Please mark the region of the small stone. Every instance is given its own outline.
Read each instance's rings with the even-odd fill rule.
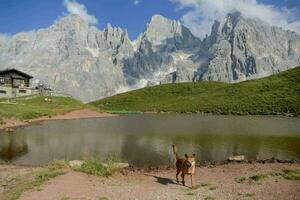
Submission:
[[[129,167],[129,164],[127,163],[123,163],[119,162],[121,163],[117,163],[115,164],[119,167],[117,168],[125,168]]]
[[[244,155],[239,155],[237,156],[230,156],[228,160],[231,161],[244,161],[245,159]]]
[[[69,161],[69,163],[70,167],[74,168],[75,167],[79,167],[79,168],[83,165],[83,161],[79,160],[71,160],[73,161]]]
[[[9,133],[14,132],[16,130],[12,128],[5,128],[5,131]]]

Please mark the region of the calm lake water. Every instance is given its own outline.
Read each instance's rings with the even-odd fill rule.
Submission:
[[[265,159],[273,157],[281,159],[300,159],[300,118],[274,117],[250,116],[217,116],[190,114],[143,114],[104,118],[73,120],[51,121],[23,128],[18,128],[13,134],[0,134],[0,159],[18,164],[33,165],[44,165],[55,159],[65,159],[69,160],[95,158],[101,159],[113,155],[136,166],[154,166],[174,163],[174,156],[171,149],[173,143],[177,145],[179,154],[190,153],[196,153],[199,161],[222,161],[235,154],[245,155],[247,159]]]

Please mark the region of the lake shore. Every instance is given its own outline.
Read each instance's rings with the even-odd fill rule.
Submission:
[[[298,199],[300,192],[300,163],[268,163],[264,164],[258,163],[230,163],[221,165],[212,165],[197,167],[195,178],[195,188],[192,189],[176,183],[175,176],[176,169],[173,167],[162,169],[145,169],[137,170],[128,168],[115,173],[111,176],[107,177],[99,177],[69,170],[62,175],[53,178],[40,185],[22,193],[20,197],[21,200],[29,200],[42,199],[46,200],[59,199],[107,199],[111,200],[118,199],[218,199]],[[2,184],[0,187],[0,197],[14,187],[16,187],[16,182],[24,177],[28,180],[33,173],[43,169],[41,168],[29,167],[10,165],[0,165],[0,175]],[[186,183],[190,187],[190,179],[186,176]],[[297,173],[292,177],[286,175],[293,172]]]
[[[14,118],[16,117],[9,118],[5,118],[0,121],[0,132],[1,130],[5,130],[8,132],[13,132],[15,128],[22,127],[24,127],[43,122],[48,121],[61,120],[84,119],[92,118],[113,117],[121,115],[132,114],[192,114],[209,115],[207,116],[216,115],[220,115],[225,116],[229,115],[238,116],[260,116],[283,117],[300,117],[298,116],[294,116],[288,113],[281,114],[275,115],[250,115],[228,114],[223,114],[205,113],[201,112],[197,113],[189,112],[184,113],[172,112],[163,112],[159,111],[155,112],[145,111],[146,112],[130,111],[120,111],[102,112],[98,112],[88,108],[84,108],[65,113],[52,116],[46,116],[38,117],[33,119],[25,120],[21,120]]]
[[[49,117],[50,116],[45,116],[34,119],[28,120],[24,120],[22,121],[15,118],[13,118],[3,119],[3,123],[0,126],[0,130],[4,130],[13,131],[13,129],[18,127],[29,126],[33,124],[40,123],[45,121],[60,120],[80,119],[95,118],[108,117],[117,116],[116,114],[104,113],[97,112],[90,109],[79,109],[81,110],[77,110],[69,112],[65,114],[62,114]]]

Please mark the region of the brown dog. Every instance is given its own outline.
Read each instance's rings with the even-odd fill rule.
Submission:
[[[181,171],[182,183],[185,187],[185,175],[190,175],[191,177],[191,185],[193,188],[193,177],[195,173],[195,167],[196,161],[195,157],[196,155],[194,154],[190,156],[186,154],[185,153],[185,158],[180,158],[176,150],[176,146],[174,144],[173,147],[173,151],[176,157],[176,166],[177,170],[176,177],[177,183],[179,182],[178,177],[178,176]]]

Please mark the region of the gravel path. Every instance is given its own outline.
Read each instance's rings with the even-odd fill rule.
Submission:
[[[300,200],[300,180],[296,181],[288,180],[280,176],[273,176],[269,175],[261,180],[257,181],[250,180],[249,177],[260,174],[270,174],[270,172],[281,172],[285,169],[300,169],[300,164],[229,164],[218,166],[197,168],[196,175],[196,184],[199,186],[195,189],[191,189],[175,183],[175,169],[148,172],[136,171],[135,172],[127,170],[122,173],[117,173],[111,177],[107,178],[88,175],[72,171],[64,175],[58,177],[46,183],[41,188],[25,192],[20,199],[23,200],[37,200],[86,199],[98,200],[101,199],[117,200],[128,199],[150,199],[176,200],[191,199],[226,199],[230,200],[235,199],[253,199],[262,200],[266,199],[291,200]],[[243,176],[247,179],[242,183],[238,183],[235,179]],[[188,186],[191,183],[187,181]]]

